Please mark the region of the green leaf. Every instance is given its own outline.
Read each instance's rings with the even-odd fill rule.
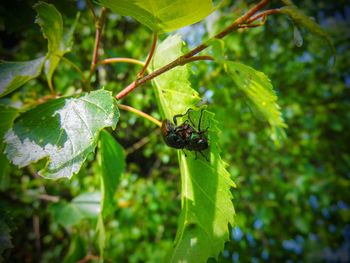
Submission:
[[[6,132],[5,139],[6,147],[5,152],[10,160],[19,167],[23,167],[29,164],[45,158],[47,159],[45,167],[39,171],[39,174],[47,178],[56,179],[64,177],[70,178],[73,174],[77,173],[89,154],[93,152],[96,146],[99,133],[104,127],[115,127],[119,118],[119,112],[114,99],[109,92],[102,90],[98,90],[88,94],[84,94],[76,98],[72,97],[56,99],[40,105],[20,116],[11,129]]]
[[[146,1],[140,0],[100,0],[101,4],[111,9],[111,10],[124,16],[130,16],[148,27],[152,30],[160,33],[173,31],[179,28],[193,24],[203,19],[216,9],[215,8],[211,0],[193,0],[189,1],[183,0],[150,0]]]
[[[84,219],[96,219],[101,211],[100,206],[100,202],[101,196],[99,192],[90,192],[88,193],[84,193],[74,198],[71,202],[61,201],[50,206],[50,212],[54,218],[56,222],[67,228],[72,226],[77,225]]]
[[[12,126],[13,122],[18,115],[19,113],[17,109],[0,104],[0,121],[1,119],[0,126],[0,139],[1,137],[0,143],[2,143],[2,139],[6,131]]]
[[[336,55],[336,51],[333,44],[331,39],[327,33],[323,30],[321,26],[318,25],[314,20],[307,16],[299,9],[294,5],[289,2],[291,1],[287,1],[286,4],[289,4],[288,5],[281,8],[281,13],[287,14],[297,25],[306,27],[310,32],[324,39],[332,50],[334,56]]]
[[[114,195],[121,176],[125,168],[125,156],[122,148],[113,137],[106,131],[102,131],[100,135],[99,152],[99,158],[102,174],[101,186],[102,198],[102,213],[104,217],[113,212],[115,208]]]
[[[188,105],[195,105],[199,103],[200,99],[198,92],[192,89],[189,80],[189,74],[187,66],[179,66],[155,78],[153,82],[156,88],[155,89],[158,104],[162,113],[166,118],[171,119],[176,114],[187,112]],[[182,47],[182,41],[180,36],[176,35],[172,36],[169,36],[163,43],[158,46],[153,59],[153,69],[157,69],[182,55],[181,49]]]
[[[60,44],[62,39],[63,33],[63,24],[62,17],[58,10],[54,6],[54,5],[39,1],[33,8],[37,11],[37,16],[35,21],[41,28],[42,32],[44,36],[48,41],[48,48],[49,52],[54,52],[60,49]]]
[[[86,246],[84,241],[80,236],[79,234],[73,234],[71,238],[71,241],[68,250],[67,254],[65,255],[63,259],[63,263],[69,263],[78,262],[82,259],[83,259],[87,252],[86,250]]]
[[[246,96],[249,100],[270,125],[271,129],[271,137],[278,146],[286,136],[284,130],[287,126],[283,120],[279,105],[277,103],[277,97],[273,89],[273,87],[270,81],[266,75],[250,67],[240,63],[234,62],[226,62],[225,67],[228,74],[230,75],[237,86]]]
[[[41,57],[30,61],[18,62],[12,62],[0,61],[0,97],[4,96],[8,94],[21,86],[31,79],[35,78],[40,75],[45,57]]]
[[[7,170],[9,166],[9,163],[6,157],[3,152],[5,146],[3,142],[3,137],[6,131],[12,126],[13,122],[18,115],[18,111],[17,109],[0,104],[0,156],[0,178],[5,175]]]
[[[225,167],[225,163],[221,160],[217,144],[218,140],[218,132],[214,114],[204,110],[201,126],[205,128],[209,126],[208,139],[210,148],[202,153],[210,159],[210,163],[198,153],[198,160],[195,159],[195,153],[187,151],[187,158],[182,151],[178,151],[178,155],[180,164],[182,192],[182,208],[176,237],[173,249],[169,252],[165,262],[206,262],[209,257],[216,258],[224,248],[224,244],[229,238],[228,224],[234,225],[234,209],[230,190],[234,185]],[[189,108],[195,108],[200,100],[197,92],[192,89],[188,80],[189,73],[185,66],[181,66],[157,77],[153,83],[156,91],[159,106],[166,118],[171,119],[174,114],[184,113]],[[171,36],[158,46],[153,63],[154,69],[163,66],[182,54],[181,50],[182,42],[180,36]],[[192,111],[191,116],[196,124],[199,120],[199,112]]]
[[[85,218],[97,218],[99,214],[101,211],[101,205],[100,207],[101,199],[101,193],[99,192],[87,192],[89,193],[84,193],[74,198],[71,202],[71,204],[77,208],[83,216]]]
[[[73,34],[80,14],[78,13],[76,17],[75,21],[68,32],[64,32],[63,27],[63,21],[60,12],[56,9],[54,5],[43,2],[39,2],[38,4],[34,5],[34,8],[37,12],[36,23],[40,26],[44,36],[48,41],[48,50],[47,59],[45,65],[45,73],[47,77],[50,86],[51,85],[52,79],[53,74],[59,63],[62,57],[68,52],[70,52],[73,45]]]
[[[66,228],[72,227],[73,226],[79,224],[84,217],[78,209],[78,208],[71,204],[64,201],[60,201],[59,203],[55,203],[51,205],[49,210],[55,222],[56,222]]]

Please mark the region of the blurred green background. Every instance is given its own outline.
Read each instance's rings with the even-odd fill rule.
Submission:
[[[237,225],[231,228],[230,238],[218,262],[350,262],[350,153],[350,110],[350,4],[345,1],[293,1],[307,14],[313,17],[329,33],[337,52],[336,62],[333,66],[331,53],[325,42],[302,29],[303,45],[299,48],[294,43],[293,22],[284,15],[270,16],[265,26],[233,33],[225,38],[225,53],[229,59],[239,61],[265,73],[270,78],[279,98],[279,102],[287,125],[287,139],[281,148],[276,148],[269,136],[268,126],[250,106],[231,80],[213,63],[199,62],[191,65],[193,74],[191,80],[220,122],[221,132],[222,157],[229,164],[228,169],[237,186],[233,191]],[[106,222],[107,243],[105,254],[106,262],[159,262],[171,246],[176,232],[177,218],[180,212],[179,172],[175,150],[168,148],[160,140],[160,134],[155,125],[128,112],[121,112],[121,117],[114,135],[125,149],[127,166],[115,196],[115,211]],[[93,154],[78,175],[71,180],[49,181],[36,176],[34,167],[18,169],[0,159],[0,230],[2,242],[0,248],[5,262],[76,262],[88,254],[98,255],[95,227],[97,218],[93,214],[77,216],[64,206],[81,193],[99,192],[99,178],[96,172],[97,166]],[[35,1],[7,1],[0,6],[0,59],[15,61],[34,59],[46,53],[46,40],[42,38],[39,27],[34,24],[35,13],[32,7]],[[150,31],[133,20],[109,12],[102,40],[101,57],[130,57],[142,60],[146,58],[152,36]],[[94,42],[94,23],[85,1],[51,1],[62,14],[66,26],[70,26],[78,10],[81,14],[75,35],[75,46],[67,56],[88,73]],[[247,8],[247,1],[224,1],[221,8],[205,20],[195,25],[178,30],[190,48],[227,25]],[[95,88],[105,87],[115,94],[134,79],[139,69],[136,65],[114,64],[98,68],[93,84]],[[42,76],[29,82],[16,93],[5,96],[0,102],[20,107],[29,105],[50,92]],[[160,119],[151,85],[146,83],[122,101]],[[80,75],[67,64],[61,62],[54,79],[56,89],[63,95],[73,94],[81,85]],[[279,1],[272,1],[270,7],[279,7]]]

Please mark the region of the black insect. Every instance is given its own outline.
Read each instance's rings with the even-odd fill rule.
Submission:
[[[193,109],[188,109],[185,114],[179,114],[174,116],[173,119],[174,124],[169,121],[170,120],[165,119],[162,123],[161,129],[164,140],[167,145],[173,148],[178,149],[194,151],[197,160],[197,151],[208,161],[207,157],[201,152],[209,147],[208,140],[206,135],[208,128],[201,130],[201,124],[203,109],[201,111],[198,125],[198,129],[194,127],[196,126],[191,118],[189,112]],[[177,119],[187,115],[187,120],[181,124],[182,125],[177,126]],[[185,152],[183,153],[187,156]]]

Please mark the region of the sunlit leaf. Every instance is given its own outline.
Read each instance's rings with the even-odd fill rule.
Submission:
[[[75,206],[82,214],[84,217],[89,218],[97,218],[101,210],[100,201],[101,203],[101,193],[99,192],[87,192],[89,193],[84,193],[74,198],[71,202],[71,204]]]
[[[266,75],[250,67],[240,63],[234,62],[226,62],[226,69],[239,89],[245,94],[250,101],[271,126],[271,135],[276,144],[279,145],[285,136],[284,130],[287,126],[284,121],[281,114],[280,107],[277,103],[277,97],[273,89],[273,87],[270,81]]]
[[[182,207],[178,229],[173,249],[169,252],[165,262],[206,262],[209,257],[216,258],[223,249],[225,241],[229,239],[228,224],[234,224],[234,211],[230,189],[235,186],[225,168],[225,163],[221,160],[218,147],[218,129],[212,113],[204,110],[201,124],[203,129],[208,128],[209,149],[202,153],[210,160],[208,162],[199,152],[196,160],[195,153],[187,151],[187,158],[182,151],[178,151],[181,175]],[[166,118],[171,119],[174,114],[184,113],[189,108],[196,109],[199,101],[198,93],[192,89],[188,80],[189,75],[186,67],[182,66],[174,69],[156,78],[153,83],[156,91],[159,106]],[[158,47],[153,62],[154,68],[158,68],[181,55],[182,39],[178,36],[170,36]],[[192,111],[191,117],[195,123],[199,123],[199,112]]]
[[[104,127],[115,127],[119,117],[119,112],[115,104],[115,100],[108,91],[99,90],[81,96],[76,98],[72,97],[53,100],[38,106],[20,116],[11,129],[6,132],[5,139],[6,147],[5,152],[10,160],[17,166],[22,167],[42,159],[47,159],[45,167],[40,170],[39,174],[47,178],[57,179],[63,177],[69,177],[78,172],[82,164],[89,154],[93,152],[96,146],[99,133]]]
[[[37,12],[36,23],[38,23],[40,26],[44,36],[48,41],[48,51],[47,58],[45,64],[45,73],[47,77],[49,83],[51,83],[52,76],[60,61],[63,55],[70,51],[72,47],[73,43],[73,35],[79,15],[79,13],[71,27],[68,31],[64,32],[63,25],[63,21],[60,12],[56,9],[54,5],[43,2],[40,2],[33,6]]]
[[[150,0],[146,1],[140,0],[100,0],[101,4],[124,16],[130,16],[154,31],[159,32],[168,32],[197,22],[203,19],[216,9],[215,8],[211,0],[194,0],[190,1],[182,0]]]
[[[125,158],[124,154],[123,149],[111,135],[107,131],[102,131],[100,135],[99,150],[99,158],[102,175],[101,183],[102,201],[102,211],[103,217],[114,211],[115,207],[114,195],[115,195],[116,188],[119,182],[120,177],[124,170],[125,166]]]
[[[314,20],[307,16],[299,9],[294,5],[291,4],[289,0],[288,2],[286,3],[290,5],[285,6],[280,9],[282,13],[287,14],[299,27],[303,26],[307,28],[310,32],[324,39],[332,50],[334,57],[336,53],[336,52],[333,44],[331,39],[321,26],[318,25]]]
[[[17,62],[12,62],[0,61],[0,97],[4,96],[8,94],[21,86],[31,79],[35,78],[40,75],[45,57],[41,57],[34,60],[29,61]]]
[[[189,77],[187,66],[179,66],[174,69],[161,75],[154,79],[155,90],[160,108],[161,111],[166,118],[171,119],[176,114],[187,112],[188,105],[196,105],[201,100],[197,92],[191,88],[191,85],[188,79]],[[167,38],[162,44],[158,46],[153,61],[153,68],[156,69],[175,59],[182,54],[181,50],[182,44],[181,36],[175,35]]]

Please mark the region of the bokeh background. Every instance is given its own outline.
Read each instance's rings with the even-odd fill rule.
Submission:
[[[287,138],[281,147],[276,147],[270,138],[268,126],[252,108],[230,79],[215,64],[202,62],[191,65],[193,87],[199,91],[210,110],[215,112],[221,128],[220,140],[223,159],[229,164],[228,169],[237,186],[233,191],[237,225],[230,228],[230,239],[219,258],[219,262],[350,262],[350,107],[350,4],[345,1],[307,1],[294,1],[307,15],[311,16],[327,31],[333,42],[337,53],[335,63],[330,50],[324,41],[301,28],[303,46],[296,46],[293,21],[282,15],[270,16],[265,26],[233,33],[225,38],[225,53],[229,59],[239,61],[265,73],[269,76],[279,98],[279,104],[288,127]],[[176,232],[177,218],[180,212],[179,172],[175,150],[166,147],[160,140],[160,133],[153,123],[123,111],[114,136],[125,149],[127,166],[115,196],[115,211],[106,222],[108,239],[105,256],[107,262],[159,262],[171,246]],[[93,193],[99,190],[99,178],[96,172],[95,156],[91,155],[78,175],[70,180],[49,181],[36,176],[34,166],[18,169],[1,159],[0,168],[0,230],[4,262],[75,262],[89,254],[98,255],[95,228],[97,216],[89,215],[76,218],[65,205],[82,193]],[[15,0],[2,3],[0,7],[0,59],[17,61],[33,59],[46,53],[46,42],[34,21],[36,12],[31,8],[36,2]],[[152,32],[133,20],[109,12],[102,42],[101,57],[128,57],[146,59]],[[74,48],[67,56],[85,71],[89,70],[94,41],[94,21],[84,1],[51,1],[62,14],[66,26],[71,25],[78,10],[82,13],[76,31]],[[203,22],[178,30],[190,49],[230,23],[254,1],[231,1],[223,1],[223,6]],[[135,65],[115,64],[99,68],[94,80],[95,88],[105,87],[115,93],[133,80],[139,69]],[[30,104],[50,93],[42,76],[29,82],[16,93],[5,96],[0,102],[19,107]],[[157,118],[161,118],[155,105],[153,89],[147,84],[122,101]],[[55,87],[63,95],[72,94],[81,84],[80,75],[63,61],[55,74]],[[270,7],[280,7],[280,2],[272,1]]]

